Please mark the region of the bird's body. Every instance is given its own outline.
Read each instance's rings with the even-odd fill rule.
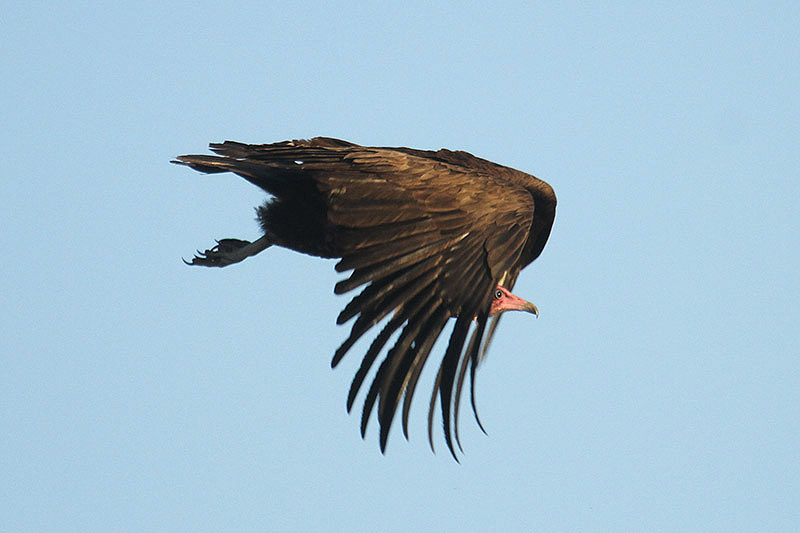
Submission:
[[[551,186],[535,177],[461,152],[365,147],[330,138],[253,145],[230,142],[210,145],[217,156],[180,156],[177,162],[206,173],[233,171],[273,196],[256,211],[265,236],[252,243],[229,238],[194,258],[192,264],[222,267],[276,245],[319,257],[338,258],[337,271],[352,271],[350,277],[336,284],[337,295],[367,285],[343,310],[336,321],[341,324],[355,317],[351,333],[333,357],[334,366],[365,332],[388,316],[388,322],[371,345],[355,377],[348,399],[349,410],[370,368],[393,333],[402,330],[379,367],[366,398],[362,418],[362,435],[377,400],[381,448],[385,448],[388,431],[400,403],[403,399],[403,429],[406,436],[409,407],[421,371],[433,345],[450,318],[457,318],[434,387],[429,418],[429,437],[437,393],[440,400],[447,445],[455,457],[450,428],[457,427],[459,398],[468,367],[473,384],[488,315],[512,309],[535,312],[535,307],[509,293],[521,269],[539,256],[547,241],[555,214],[556,198]]]

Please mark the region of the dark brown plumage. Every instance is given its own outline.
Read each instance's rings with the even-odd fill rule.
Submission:
[[[493,295],[499,284],[511,290],[521,269],[538,257],[546,244],[555,215],[556,197],[550,185],[532,176],[459,151],[364,147],[328,137],[252,146],[234,142],[210,145],[216,156],[196,155],[179,156],[176,162],[206,173],[233,171],[273,196],[256,211],[265,236],[252,243],[230,238],[194,258],[191,264],[222,266],[237,262],[274,244],[308,254],[339,259],[335,270],[353,272],[334,287],[337,295],[367,285],[340,313],[337,324],[355,319],[350,334],[332,358],[335,367],[356,341],[381,320],[389,318],[367,351],[353,381],[347,401],[349,411],[369,371],[393,333],[402,330],[393,347],[388,350],[368,390],[362,413],[362,437],[377,401],[381,451],[385,450],[389,429],[402,400],[402,430],[408,438],[408,414],[418,379],[434,343],[451,317],[456,320],[435,381],[429,413],[429,440],[433,448],[432,422],[437,396],[441,404],[445,439],[454,458],[453,429],[459,447],[457,426],[459,399],[468,369],[474,410],[474,372],[497,324],[497,314],[485,340],[484,335]]]

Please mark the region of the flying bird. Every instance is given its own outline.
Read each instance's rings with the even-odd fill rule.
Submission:
[[[475,405],[475,372],[504,310],[518,310],[538,314],[536,306],[510,293],[522,268],[540,255],[548,239],[555,216],[556,196],[549,184],[533,176],[459,151],[429,151],[405,148],[367,147],[331,138],[319,138],[255,145],[228,141],[209,146],[216,155],[183,155],[172,161],[205,173],[234,172],[271,195],[256,211],[263,235],[255,241],[227,238],[194,257],[188,264],[220,268],[243,260],[275,245],[322,258],[337,258],[336,271],[351,274],[334,286],[336,295],[364,287],[338,314],[337,325],[354,319],[349,336],[336,351],[331,363],[334,368],[351,348],[372,327],[388,319],[370,345],[353,380],[346,403],[349,412],[369,372],[394,333],[401,330],[392,347],[387,349],[367,391],[361,416],[361,433],[364,437],[371,413],[377,408],[380,448],[384,453],[391,424],[402,402],[402,429],[407,439],[409,410],[420,374],[438,337],[452,318],[454,325],[433,386],[428,417],[428,439],[433,450],[433,418],[439,401],[446,445],[457,461],[454,440],[461,449],[458,428],[460,398],[466,375],[470,375],[471,403],[479,427],[483,430]],[[485,336],[489,316],[494,318]]]

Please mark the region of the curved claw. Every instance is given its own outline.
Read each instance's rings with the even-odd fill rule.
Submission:
[[[222,267],[239,262],[250,256],[254,255],[269,247],[271,243],[268,238],[264,236],[254,242],[239,239],[229,238],[215,240],[216,245],[211,248],[204,251],[197,250],[195,255],[191,262],[182,259],[187,264],[191,266],[197,265],[209,267]]]
[[[251,244],[249,241],[234,239],[223,239],[219,240],[215,239],[215,246],[202,252],[198,250],[195,256],[192,260],[191,265],[212,266],[222,267],[240,261],[236,256],[236,252]]]

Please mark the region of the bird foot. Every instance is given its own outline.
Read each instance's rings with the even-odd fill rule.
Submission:
[[[215,246],[202,252],[198,250],[196,255],[192,258],[191,262],[183,260],[187,265],[196,265],[210,267],[222,267],[243,261],[246,258],[259,253],[270,246],[271,242],[265,236],[253,242],[237,239],[230,238],[217,240]]]

